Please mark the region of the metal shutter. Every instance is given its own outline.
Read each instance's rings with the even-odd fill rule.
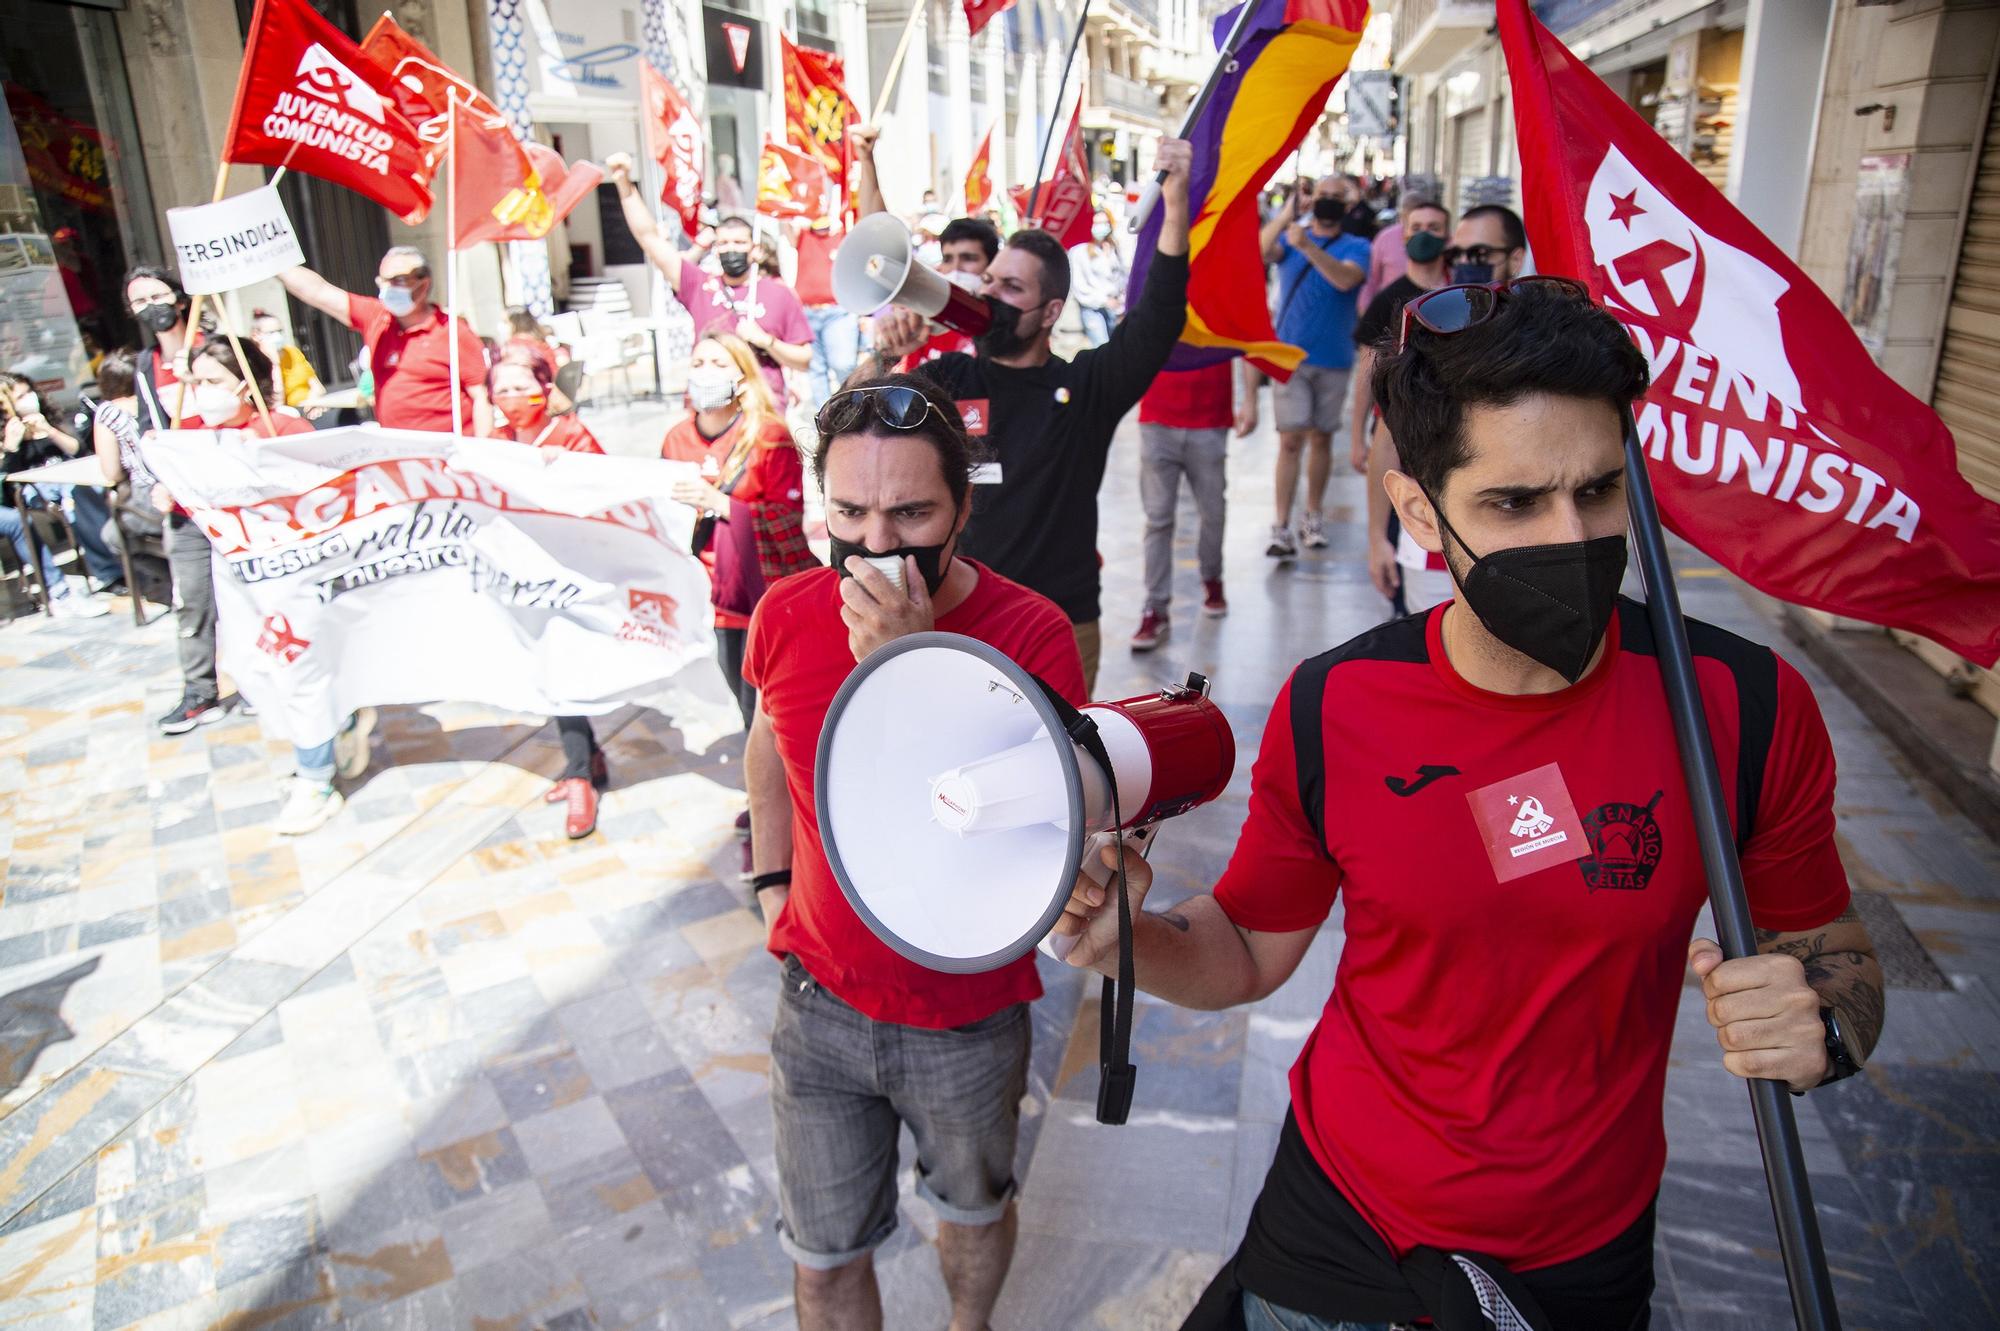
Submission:
[[[1969,482],[1989,497],[2000,499],[2000,95],[1991,106],[1958,266],[1948,308],[1933,404],[1956,438],[1961,471]]]

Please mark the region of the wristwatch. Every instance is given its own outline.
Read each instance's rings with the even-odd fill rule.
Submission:
[[[1829,1005],[1823,1005],[1819,1010],[1825,1033],[1825,1045],[1828,1057],[1828,1070],[1818,1087],[1855,1075],[1862,1069],[1851,1053],[1844,1036],[1843,1025],[1836,1009]]]

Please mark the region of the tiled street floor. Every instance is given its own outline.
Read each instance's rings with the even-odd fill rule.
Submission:
[[[0,1327],[777,1327],[791,1325],[789,1269],[777,1245],[766,1071],[777,980],[739,883],[730,821],[742,805],[733,714],[709,666],[600,721],[614,776],[598,837],[572,845],[541,795],[560,760],[550,726],[464,704],[388,710],[369,772],[328,827],[295,842],[269,833],[288,750],[248,718],[167,740],[151,724],[177,697],[170,623],[88,622],[17,619],[0,638]],[[1853,706],[1792,653],[1818,691],[1840,758],[1839,827],[1850,872],[1894,964],[1888,1033],[1867,1076],[1795,1102],[1847,1327],[1944,1329],[2000,1325],[2000,859],[1937,794],[1909,777]],[[1124,1129],[1093,1124],[1095,988],[1048,967],[1022,1151],[1022,1240],[997,1329],[1173,1327],[1241,1231],[1285,1113],[1284,1072],[1325,1000],[1340,940],[1337,914],[1289,985],[1252,1010],[1200,1015],[1147,1003],[1138,1021],[1139,1104]],[[1209,673],[1239,735],[1239,776],[1223,800],[1169,827],[1157,850],[1163,903],[1211,883],[1233,844],[1264,712],[1291,664],[1371,624],[1381,612],[1360,565],[1360,480],[1335,479],[1333,548],[1281,573],[1264,561],[1269,432],[1237,449],[1226,620],[1193,614],[1192,509],[1185,509],[1176,637],[1150,658],[1123,649],[1139,608],[1136,437],[1121,438],[1101,505],[1108,586],[1103,697],[1128,696],[1194,667]],[[1660,1200],[1658,1328],[1789,1326],[1750,1114],[1688,990],[1669,1083],[1670,1170]],[[928,1213],[905,1180],[904,1223],[880,1255],[889,1327],[941,1328],[947,1319]],[[1773,643],[1775,630],[1733,582],[1685,551],[1689,610]],[[607,417],[603,434],[620,451],[647,452],[660,424],[641,410]]]

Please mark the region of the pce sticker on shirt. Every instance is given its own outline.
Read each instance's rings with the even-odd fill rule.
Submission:
[[[974,437],[985,437],[989,431],[988,419],[990,408],[990,400],[985,398],[958,400],[955,404],[960,412],[967,434]]]
[[[1470,792],[1466,797],[1498,881],[1505,882],[1556,865],[1574,861],[1592,853],[1590,844],[1557,765],[1552,763]]]

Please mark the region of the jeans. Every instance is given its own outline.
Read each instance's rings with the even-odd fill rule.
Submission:
[[[1082,330],[1092,348],[1100,347],[1107,343],[1118,317],[1108,307],[1079,306]]]
[[[0,506],[0,534],[12,543],[25,570],[33,561],[24,519],[18,510],[10,506]],[[50,599],[58,599],[69,594],[69,589],[54,555],[46,546],[37,543],[40,553],[41,576]]]
[[[309,747],[294,745],[295,773],[299,778],[322,785],[331,783],[336,772],[335,749],[335,740],[330,738],[322,743]]]
[[[185,700],[191,703],[215,702],[219,692],[216,669],[216,615],[212,577],[211,545],[204,532],[187,518],[169,518],[166,540],[174,589],[178,657],[183,678]]]
[[[69,488],[71,505],[76,519],[74,527],[84,564],[90,575],[100,586],[123,580],[123,566],[114,547],[107,543],[103,531],[110,522],[109,498],[106,490],[96,486],[78,485]]]
[[[813,334],[811,347],[812,355],[804,396],[807,403],[815,413],[828,397],[840,388],[855,369],[859,359],[859,325],[857,316],[836,305],[807,307],[805,313]]]
[[[746,732],[751,727],[757,705],[757,690],[743,679],[742,670],[747,640],[747,629],[717,628],[715,632],[717,643],[717,658],[724,680],[738,706]]]
[[[589,716],[558,716],[555,720],[565,760],[564,770],[560,779],[591,778],[592,761],[598,749]]]
[[[1146,520],[1143,547],[1144,579],[1148,608],[1165,615],[1171,599],[1172,556],[1180,480],[1185,476],[1199,512],[1198,563],[1203,581],[1221,580],[1225,506],[1227,428],[1178,428],[1155,423],[1140,424],[1142,444],[1140,490]]]
[[[1241,1304],[1246,1331],[1392,1331],[1387,1323],[1364,1323],[1348,1321],[1330,1321],[1275,1305],[1246,1290],[1243,1294]]]

